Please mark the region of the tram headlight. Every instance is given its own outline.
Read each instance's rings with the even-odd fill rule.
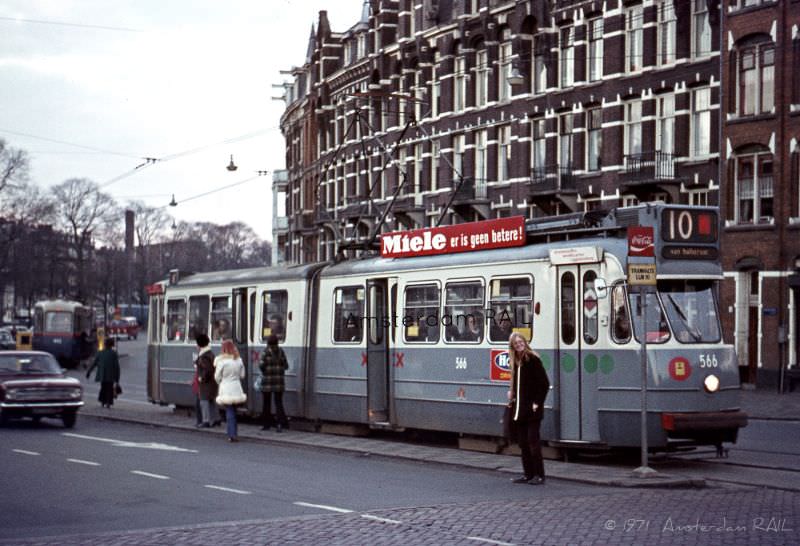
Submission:
[[[713,374],[709,374],[704,380],[704,387],[707,393],[712,393],[717,392],[719,388],[720,384],[719,378]]]

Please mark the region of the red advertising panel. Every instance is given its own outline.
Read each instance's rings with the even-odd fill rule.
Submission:
[[[395,232],[381,235],[381,256],[388,258],[395,258],[474,251],[507,247],[522,246],[525,242],[525,220],[523,216],[512,217],[432,228]]]
[[[647,257],[655,257],[654,246],[654,231],[653,227],[627,227],[628,243],[628,256]]]
[[[511,376],[509,357],[507,349],[491,349],[491,362],[490,381],[509,381]]]

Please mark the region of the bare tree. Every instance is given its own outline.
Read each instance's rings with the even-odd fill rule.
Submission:
[[[105,239],[109,236],[108,227],[112,222],[121,220],[114,201],[110,195],[101,192],[97,184],[85,178],[72,178],[52,188],[57,224],[62,229],[68,233],[74,254],[76,281],[75,297],[82,302],[87,298],[88,271],[87,264],[92,259],[93,235],[97,230],[97,235]]]
[[[130,202],[128,208],[134,212],[134,221],[136,237],[138,244],[136,251],[135,268],[136,289],[140,302],[146,302],[145,286],[163,277],[163,272],[154,270],[154,261],[151,256],[154,242],[167,239],[171,218],[163,208],[150,207],[140,202]]]
[[[28,182],[29,164],[28,157],[25,151],[12,148],[7,145],[4,139],[0,139],[0,192],[2,192],[7,188],[12,187],[16,184],[24,184]]]

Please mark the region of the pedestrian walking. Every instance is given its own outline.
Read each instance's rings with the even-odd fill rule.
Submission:
[[[512,417],[516,425],[517,439],[521,452],[523,476],[513,479],[513,483],[528,483],[534,485],[544,484],[545,476],[540,437],[540,427],[544,409],[544,404],[550,385],[546,372],[538,355],[532,350],[527,341],[521,334],[514,332],[509,339],[509,360],[511,371],[509,398],[512,404]]]
[[[278,346],[278,337],[274,334],[269,336],[267,346],[261,358],[260,367],[262,376],[261,385],[262,401],[263,405],[262,414],[262,430],[269,430],[274,423],[278,433],[288,424],[282,400],[285,387],[285,372],[288,368],[288,363],[284,351]],[[274,396],[277,422],[274,422],[271,410],[271,401]]]
[[[207,428],[220,424],[219,412],[215,402],[218,392],[218,386],[215,380],[215,355],[209,346],[210,340],[206,334],[201,333],[197,335],[195,340],[199,350],[195,365],[197,388],[197,394],[199,401],[201,417],[198,427]]]
[[[245,377],[244,365],[235,344],[231,340],[227,339],[222,342],[221,353],[214,361],[215,379],[219,386],[219,392],[216,400],[219,405],[225,407],[228,442],[234,442],[238,441],[236,414],[236,405],[246,402],[247,398],[242,388],[241,380]]]
[[[88,379],[92,371],[97,368],[95,379],[101,385],[98,397],[99,401],[103,407],[110,408],[113,404],[115,392],[119,385],[121,371],[117,353],[114,349],[114,338],[109,338],[105,340],[103,349],[97,353],[92,364],[86,372],[86,378]]]

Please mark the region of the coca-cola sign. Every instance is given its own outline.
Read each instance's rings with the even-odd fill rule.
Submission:
[[[647,257],[655,257],[654,246],[654,231],[653,227],[643,227],[628,227],[627,231],[628,239],[628,256]]]

